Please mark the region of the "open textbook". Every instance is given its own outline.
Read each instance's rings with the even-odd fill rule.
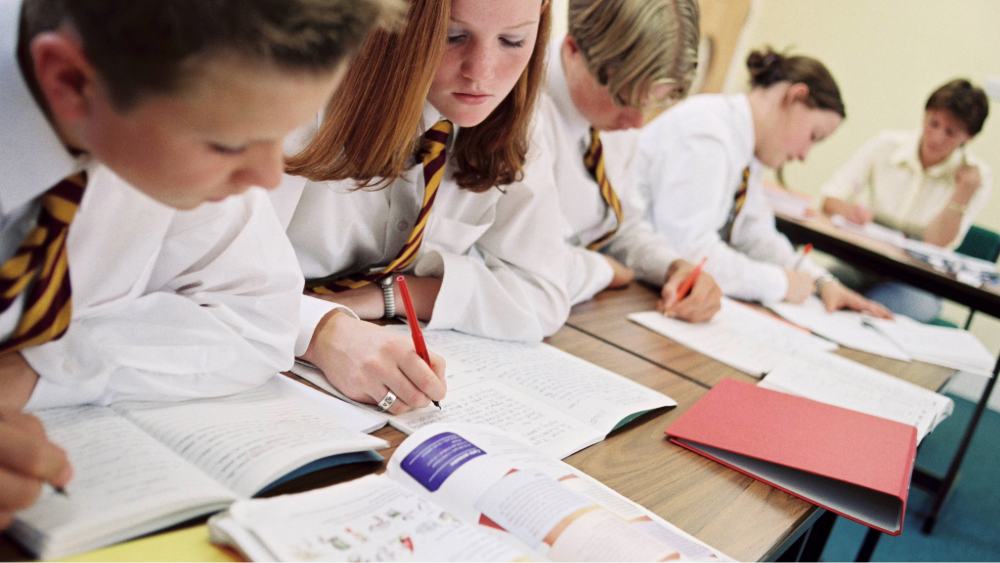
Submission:
[[[694,324],[666,317],[657,311],[630,314],[628,319],[754,377],[760,377],[768,372],[782,360],[785,355],[796,353],[801,350],[821,350],[830,351],[838,348],[837,344],[812,335],[807,331],[733,300],[723,297],[721,310],[709,322]]]
[[[424,335],[428,349],[446,358],[448,391],[440,410],[432,406],[395,416],[384,415],[392,426],[407,434],[433,423],[445,422],[489,424],[526,439],[535,446],[561,459],[602,440],[611,431],[650,410],[677,405],[674,399],[548,345],[501,341],[467,335],[451,331],[426,331]],[[343,398],[328,382],[320,371],[298,363],[292,371],[323,389]]]
[[[952,399],[840,356],[823,352],[807,352],[785,359],[760,382],[757,386],[800,396],[820,402],[911,425],[917,428],[917,444],[941,422],[952,413],[954,406]]]
[[[987,376],[991,376],[996,359],[974,335],[967,331],[955,328],[935,326],[924,324],[902,315],[896,315],[895,321],[880,319],[867,319],[866,323],[881,333],[915,359],[924,362]]]
[[[272,498],[240,501],[210,521],[212,541],[235,548],[252,561],[522,561],[527,560],[604,561],[720,560],[725,556],[576,469],[495,428],[480,425],[436,424],[419,429],[401,444],[387,464],[387,473],[305,493]]]
[[[787,320],[846,347],[903,361],[909,361],[913,358],[885,336],[867,324],[867,316],[859,312],[843,310],[828,312],[820,297],[812,296],[801,304],[781,303],[769,305],[770,309]]]
[[[181,403],[118,403],[109,407],[89,406],[43,410],[35,413],[43,422],[50,439],[65,449],[75,472],[65,497],[49,490],[30,508],[18,513],[8,533],[37,556],[46,559],[59,558],[127,540],[204,514],[214,513],[240,498],[248,497],[291,476],[348,462],[382,459],[371,450],[389,446],[385,441],[363,433],[385,423],[350,406],[280,375],[257,389],[222,398],[194,400]]]

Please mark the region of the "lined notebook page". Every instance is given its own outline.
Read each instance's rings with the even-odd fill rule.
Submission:
[[[428,331],[424,334],[429,348],[447,358],[450,390],[465,383],[487,379],[501,382],[508,387],[565,414],[598,430],[602,435],[606,435],[623,419],[632,414],[677,404],[673,399],[610,371],[548,345],[507,342],[475,337],[451,331]]]
[[[106,407],[87,406],[45,410],[34,413],[44,422],[49,438],[66,450],[74,471],[74,478],[66,488],[67,496],[57,495],[49,488],[32,507],[19,513],[12,533],[43,558],[54,558],[107,544],[108,540],[98,541],[94,538],[116,537],[123,540],[169,524],[148,525],[172,513],[181,513],[171,521],[178,522],[197,515],[193,513],[184,514],[185,509],[206,505],[221,508],[236,499],[235,495]],[[203,508],[194,512],[201,513],[215,511]]]
[[[301,395],[301,385],[282,377],[274,377],[266,384],[256,389],[228,397],[191,401],[175,404],[139,403],[118,403],[113,408],[182,457],[242,496],[251,496],[274,480],[309,461],[334,454],[386,447],[384,441],[351,429],[332,412],[326,412]]]
[[[954,403],[950,398],[910,383],[842,357],[826,353],[812,353],[787,358],[766,376],[759,386],[804,397],[817,401],[896,421],[916,427],[918,432],[918,443],[953,411]]]

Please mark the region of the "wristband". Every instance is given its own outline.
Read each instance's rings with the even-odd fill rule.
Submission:
[[[968,208],[968,204],[959,204],[951,200],[950,199],[945,208],[957,212],[964,215]]]
[[[837,279],[831,274],[827,272],[815,279],[815,283],[816,287],[815,294],[819,297],[822,286],[828,282],[837,282]]]
[[[382,288],[384,300],[384,313],[383,318],[389,319],[395,317],[396,313],[395,300],[392,283],[393,281],[393,276],[389,275],[381,279],[379,282]]]

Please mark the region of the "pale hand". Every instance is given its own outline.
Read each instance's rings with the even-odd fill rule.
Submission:
[[[828,312],[844,309],[850,309],[869,313],[878,318],[889,319],[893,318],[891,311],[879,303],[869,300],[838,282],[834,280],[824,283],[820,288],[820,296]]]
[[[981,186],[981,176],[978,167],[969,165],[964,165],[955,171],[955,176],[956,190],[951,199],[957,204],[964,206],[968,205],[976,191]]]
[[[713,277],[703,271],[696,279],[688,295],[678,302],[677,293],[681,285],[695,269],[695,265],[683,260],[677,260],[671,264],[666,276],[666,281],[661,291],[661,297],[657,306],[658,311],[670,317],[694,323],[707,322],[721,309],[722,292]]]
[[[612,268],[613,272],[613,277],[607,288],[610,289],[616,289],[626,287],[634,278],[634,272],[616,260],[608,256],[604,256]]]
[[[14,411],[2,411],[0,415],[0,529],[6,528],[12,521],[15,512],[31,506],[39,495],[43,484],[47,482],[59,488],[68,484],[72,477],[72,471],[64,451],[48,441],[43,426],[37,418]]]
[[[303,358],[322,370],[328,381],[348,398],[359,402],[379,404],[390,389],[398,398],[388,411],[394,415],[416,408],[423,408],[444,398],[446,392],[445,373],[445,359],[430,351],[430,368],[416,352],[410,335],[401,335],[374,324],[356,319],[345,313],[334,311],[320,323]]]
[[[815,292],[815,283],[812,277],[808,274],[804,272],[791,270],[785,270],[785,274],[788,281],[788,288],[785,296],[784,301],[792,303],[802,303]]]
[[[860,225],[865,225],[873,221],[874,215],[868,208],[862,205],[852,205],[846,212],[844,216],[845,218],[853,223]]]

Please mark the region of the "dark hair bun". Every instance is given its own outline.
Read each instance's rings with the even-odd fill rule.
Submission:
[[[767,87],[773,84],[787,79],[785,67],[786,57],[779,53],[778,54],[769,47],[763,51],[755,50],[751,52],[747,59],[747,67],[749,71],[752,85],[755,86]]]

